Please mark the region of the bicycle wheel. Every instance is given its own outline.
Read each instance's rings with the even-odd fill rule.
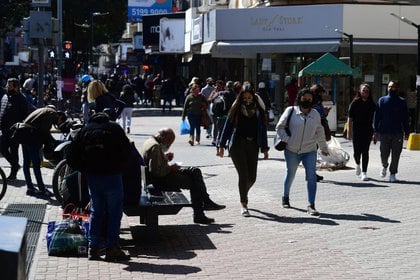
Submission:
[[[63,195],[62,184],[64,177],[67,175],[69,167],[68,167],[66,159],[63,159],[63,160],[59,162],[55,168],[53,173],[52,184],[53,192],[57,200],[57,201],[61,203],[63,199]]]
[[[3,170],[0,167],[0,200],[2,199],[6,192],[7,188],[7,179],[5,174]]]

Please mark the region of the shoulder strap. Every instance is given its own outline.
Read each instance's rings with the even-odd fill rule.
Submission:
[[[286,127],[289,127],[290,120],[293,112],[294,111],[294,107],[292,105],[292,108],[290,112],[286,123]]]

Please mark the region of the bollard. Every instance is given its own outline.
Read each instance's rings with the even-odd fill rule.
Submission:
[[[416,133],[410,133],[407,144],[407,150],[420,150],[420,134]]]

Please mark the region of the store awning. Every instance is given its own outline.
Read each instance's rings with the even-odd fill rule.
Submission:
[[[357,75],[357,71],[353,69],[348,65],[343,62],[330,53],[326,53],[318,59],[310,64],[304,68],[299,72],[299,77],[304,76],[331,76],[336,75],[340,76]]]
[[[376,39],[355,39],[353,44],[355,53],[384,54],[396,54],[394,53],[403,54],[417,54],[417,40],[406,40]]]
[[[314,53],[335,52],[338,50],[340,43],[339,39],[316,39],[312,40],[267,40],[263,41],[259,40],[247,41],[218,41],[212,45],[209,52],[215,57],[256,57],[256,53]],[[209,43],[204,43],[202,47],[202,51],[207,49],[211,42]]]

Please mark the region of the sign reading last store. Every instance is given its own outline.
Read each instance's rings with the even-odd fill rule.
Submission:
[[[172,0],[128,0],[128,22],[142,22],[142,15],[148,15],[167,14],[172,12]]]

